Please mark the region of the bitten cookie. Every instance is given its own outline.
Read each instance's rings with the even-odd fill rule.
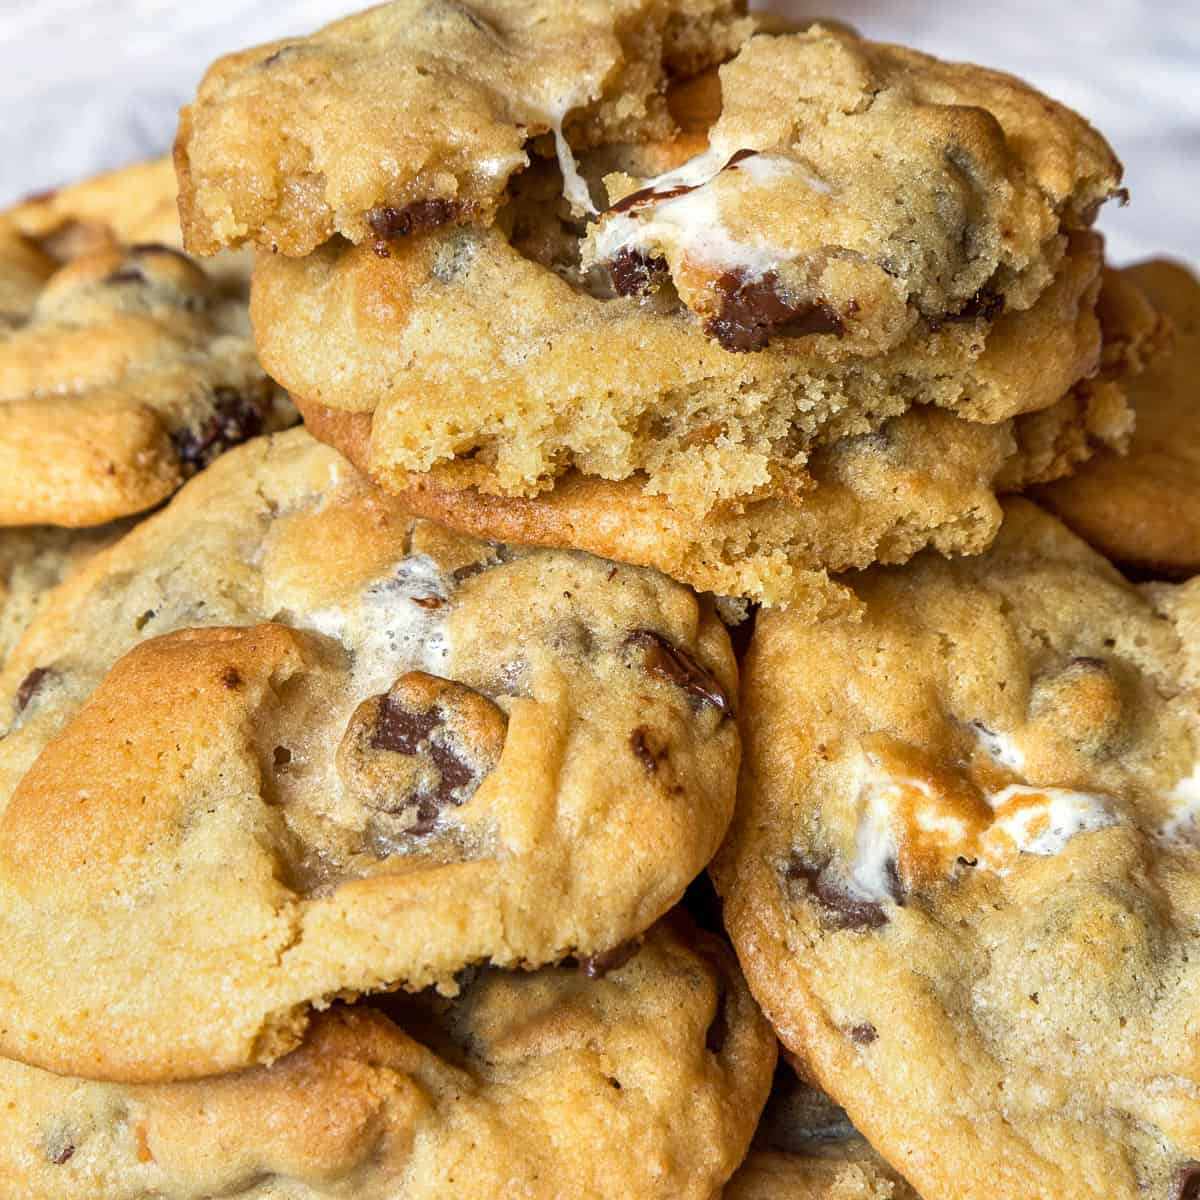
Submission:
[[[231,445],[288,422],[291,405],[283,405],[256,360],[242,302],[222,297],[203,270],[180,252],[155,244],[101,248],[56,270],[42,252],[27,242],[32,258],[50,270],[32,301],[17,306],[16,318],[0,326],[0,525],[50,524],[75,527],[97,525],[151,508]]]
[[[665,96],[667,132],[633,129],[561,160],[539,159],[512,177],[484,217],[441,208],[426,221],[377,222],[376,235],[310,239],[285,253],[260,253],[252,298],[258,348],[271,375],[311,403],[373,413],[372,460],[376,473],[420,472],[461,457],[488,474],[487,491],[529,497],[571,468],[613,481],[644,473],[648,490],[703,513],[717,503],[795,484],[812,447],[876,427],[916,403],[936,404],[989,423],[1050,405],[1097,365],[1088,356],[1096,252],[1086,233],[1099,204],[1116,189],[1121,169],[1103,140],[1081,119],[1010,77],[864,41],[845,31],[815,27],[802,33],[753,35],[716,74],[676,80]],[[345,52],[347,67],[333,82],[315,68],[303,98],[259,105],[253,147],[280,140],[279,124],[310,130],[311,106],[360,87],[394,51],[395,34],[375,30]],[[1039,306],[1038,327],[1067,347],[1054,356],[1032,336],[1028,387],[987,386],[973,370],[999,318]],[[203,90],[197,113],[243,128],[245,100],[265,87],[265,51],[252,51],[233,74],[241,88],[222,101]],[[510,57],[502,30],[481,53],[489,71]],[[327,53],[320,34],[295,46],[297,64]],[[458,23],[443,28],[430,44],[457,47]],[[206,188],[184,169],[182,195],[198,198]],[[384,6],[371,19],[381,24],[408,7]],[[304,194],[298,149],[291,196]],[[718,37],[709,57],[727,57],[726,41]],[[318,191],[325,174],[304,177]],[[640,112],[640,91],[625,99]]]
[[[435,986],[453,995],[460,970],[482,961],[515,968],[614,951],[669,909],[716,851],[732,812],[738,757],[735,666],[725,629],[708,605],[662,575],[575,553],[518,550],[472,540],[417,519],[371,487],[337,455],[299,430],[234,450],[190,483],[172,504],[75,575],[51,599],[0,675],[0,703],[13,717],[0,746],[0,1051],[56,1072],[118,1080],[180,1079],[273,1060],[299,1044],[312,1006],[371,990]]]
[[[301,1047],[271,1066],[233,1075],[153,1086],[88,1083],[0,1060],[0,1165],[9,1194],[63,1200],[140,1200],[151,1195],[187,1200],[236,1195],[247,1200],[426,1197],[658,1197],[662,1200],[709,1200],[743,1157],[770,1082],[776,1045],[725,947],[675,919],[654,928],[627,962],[597,979],[569,967],[510,973],[487,968],[470,979],[457,999],[387,997],[333,1009],[314,1019]]]
[[[983,1195],[1014,1200],[1138,1200],[1187,1196],[1200,1177],[1200,1110],[1192,1032],[1200,980],[1195,934],[1200,906],[1200,642],[1200,587],[1137,589],[1054,519],[1027,502],[1013,501],[995,546],[979,558],[948,562],[926,555],[903,568],[874,568],[852,583],[865,609],[860,621],[801,622],[788,613],[762,613],[744,666],[742,708],[746,758],[736,820],[714,870],[728,928],[751,985],[784,1043],[925,1200],[965,1200]]]
[[[1126,456],[1103,452],[1076,477],[1040,491],[1039,499],[1075,531],[1112,560],[1138,573],[1181,579],[1200,573],[1200,283],[1184,266],[1156,259],[1118,273],[1116,283],[1104,289],[1112,308],[1154,310],[1144,314],[1145,342],[1155,341],[1154,317],[1167,326],[1174,339],[1169,349],[1155,359],[1139,377],[1121,381],[1136,413],[1136,427]],[[1111,319],[1123,319],[1118,310]]]
[[[490,472],[472,457],[420,473],[374,472],[376,478],[415,511],[468,533],[520,543],[569,547],[654,567],[701,590],[818,611],[854,602],[830,574],[908,558],[929,545],[947,553],[977,553],[988,546],[1000,523],[996,493],[1059,477],[1090,457],[1097,445],[1123,446],[1131,421],[1120,387],[1088,382],[1041,411],[991,425],[966,420],[924,404],[891,419],[869,433],[839,439],[811,453],[804,471],[790,480],[774,480],[749,497],[713,505],[698,519],[695,504],[650,494],[643,476],[614,481],[572,471],[560,476],[549,490],[530,498],[492,494]],[[1058,395],[1099,356],[1095,323],[1089,312],[1068,328],[1043,323],[1045,300],[1026,313],[1008,313],[997,322],[973,371],[979,389]],[[310,433],[343,451],[363,472],[372,473],[374,420],[370,414],[345,412],[299,399]],[[1129,332],[1116,320],[1109,322],[1108,337],[1115,342]]]
[[[384,241],[452,222],[490,223],[513,175],[527,166],[535,138],[557,148],[575,203],[589,209],[585,186],[574,176],[572,149],[670,133],[673,126],[662,93],[668,76],[695,73],[729,56],[753,26],[739,0],[583,0],[565,6],[557,0],[392,0],[300,38],[268,44],[221,58],[206,74],[194,103],[182,111],[175,155],[181,186],[181,211],[188,248],[203,255],[248,241],[284,255],[305,255],[337,233],[356,242]]]

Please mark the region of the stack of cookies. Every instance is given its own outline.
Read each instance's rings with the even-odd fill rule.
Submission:
[[[7,579],[0,654],[0,1119],[0,1195],[43,1200],[406,1200],[419,1197],[644,1197],[746,1200],[1196,1200],[1200,1191],[1200,668],[1199,285],[1172,263],[1107,269],[1094,216],[1121,189],[1117,159],[1086,121],[1011,77],[867,41],[839,26],[788,27],[722,0],[394,0],[312,34],[221,59],[182,116],[175,156],[42,197],[0,217],[0,562]]]

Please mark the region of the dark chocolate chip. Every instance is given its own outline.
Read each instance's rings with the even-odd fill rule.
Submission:
[[[644,667],[647,672],[660,677],[683,689],[700,704],[710,704],[724,716],[732,716],[733,709],[722,687],[712,674],[687,652],[674,645],[666,638],[652,630],[640,629],[629,633],[625,644],[645,650]]]
[[[635,729],[630,736],[630,744],[634,754],[640,761],[648,774],[656,774],[660,764],[668,760],[669,752],[660,735],[647,727],[642,726]]]
[[[722,273],[715,284],[721,299],[719,312],[705,322],[704,331],[727,351],[740,353],[759,351],[768,345],[772,337],[791,338],[822,334],[843,335],[845,326],[838,312],[823,301],[803,301],[796,303],[786,300],[780,292],[780,281],[775,271],[749,278],[742,270]]]
[[[223,672],[221,676],[221,681],[225,687],[231,690],[236,690],[242,685],[242,678],[237,668],[233,666],[229,666]]]
[[[870,1045],[878,1039],[878,1034],[874,1025],[869,1023],[861,1023],[852,1027],[849,1031],[849,1036],[854,1043],[861,1045]]]
[[[54,1165],[63,1165],[69,1161],[76,1151],[75,1144],[66,1138],[59,1138],[47,1146],[46,1153],[47,1160]]]
[[[862,899],[851,894],[828,873],[829,862],[816,864],[796,854],[788,864],[785,874],[788,881],[802,883],[821,909],[823,922],[832,928],[852,930],[880,928],[888,923],[889,917],[882,903]],[[894,899],[898,905],[903,903],[897,874],[894,865],[888,870]]]
[[[667,261],[661,257],[651,257],[625,247],[607,264],[614,291],[621,296],[633,296],[646,294],[659,282],[668,270]]]
[[[1006,302],[1004,296],[983,289],[971,298],[956,312],[928,318],[928,324],[932,330],[937,331],[943,324],[982,319],[990,322],[996,319],[1004,310]]]
[[[463,207],[459,201],[437,198],[416,201],[402,208],[378,207],[367,212],[367,221],[385,251],[387,241],[434,229],[454,221],[462,213]]]
[[[391,695],[385,695],[380,702],[377,724],[370,740],[371,749],[386,750],[410,756],[425,752],[438,772],[438,783],[434,791],[422,790],[414,797],[418,819],[407,831],[419,837],[432,831],[438,815],[446,806],[463,804],[479,783],[477,773],[472,766],[457,754],[451,744],[434,735],[445,723],[438,709],[411,710],[396,702]]]
[[[413,603],[427,610],[435,610],[443,606],[444,601],[440,597],[432,596],[413,597]]]
[[[1176,1173],[1169,1200],[1200,1200],[1200,1163],[1190,1162],[1181,1167]]]
[[[637,954],[641,946],[641,939],[632,939],[600,953],[578,958],[578,971],[588,979],[598,979],[626,964]]]
[[[141,269],[135,266],[131,266],[116,270],[105,278],[104,283],[109,284],[134,283],[142,284],[147,282],[147,277]]]
[[[228,449],[260,434],[263,428],[263,415],[259,406],[241,393],[231,388],[222,386],[215,389],[212,406],[212,415],[197,428],[186,428],[173,432],[171,438],[182,467],[190,474],[207,466]]]
[[[24,711],[37,694],[52,672],[50,668],[36,667],[27,674],[18,686],[15,697],[15,712],[19,714]]]

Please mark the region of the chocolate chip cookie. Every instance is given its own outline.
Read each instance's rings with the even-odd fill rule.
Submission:
[[[554,0],[392,0],[313,33],[229,55],[210,67],[193,104],[183,109],[175,154],[181,185],[181,211],[188,249],[204,254],[248,241],[287,255],[304,255],[336,234],[362,243],[387,242],[448,224],[489,223],[504,201],[508,180],[542,151],[560,156],[570,197],[582,212],[592,209],[585,186],[573,170],[574,152],[594,144],[668,135],[673,126],[662,93],[668,75],[693,74],[727,57],[753,27],[738,0],[586,0],[566,6]]]
[[[560,478],[551,490],[535,498],[496,496],[462,485],[453,467],[408,476],[396,494],[414,511],[475,536],[501,538],[509,542],[582,549],[619,560],[651,566],[702,591],[817,612],[854,607],[854,595],[829,574],[883,562],[902,562],[930,545],[947,554],[978,553],[988,546],[999,528],[1002,511],[995,492],[1026,486],[1033,479],[1054,479],[1091,454],[1097,440],[1122,441],[1126,409],[1118,402],[1112,423],[1090,418],[1086,401],[1073,394],[1042,414],[992,425],[968,422],[936,409],[918,408],[888,421],[876,431],[838,441],[811,457],[806,485],[795,494],[717,506],[699,522],[661,497],[645,494],[637,480],[609,481],[572,472]],[[370,416],[300,403],[309,431],[347,455],[360,469],[369,470]]]
[[[300,429],[233,450],[190,483],[172,504],[74,575],[49,601],[0,674],[0,707],[12,715],[0,756],[0,1050],[55,1072],[137,1082],[192,1077],[273,1060],[299,1044],[312,1006],[377,989],[436,987],[453,995],[463,970],[482,961],[513,968],[616,952],[671,907],[716,851],[732,812],[738,757],[735,666],[725,629],[708,605],[662,575],[577,553],[528,551],[476,541],[413,518]]]
[[[751,986],[786,1046],[925,1200],[977,1197],[1129,1200],[1184,1196],[1200,1175],[1200,1122],[1191,1034],[1200,960],[1195,947],[1200,871],[1200,584],[1137,589],[1060,523],[1028,502],[1011,501],[997,543],[981,557],[948,562],[926,554],[903,568],[874,568],[852,581],[864,610],[859,621],[804,622],[785,612],[761,613],[743,670],[742,719],[746,758],[736,820],[714,869],[728,927]]]
[[[613,481],[644,473],[648,490],[702,515],[717,502],[752,497],[766,487],[793,488],[813,446],[872,429],[916,403],[933,403],[987,423],[1048,406],[1095,368],[1092,277],[1098,256],[1085,231],[1121,173],[1106,144],[1083,121],[1012,78],[870,43],[843,31],[816,27],[800,33],[754,35],[719,72],[676,81],[665,99],[674,134],[580,148],[569,164],[541,158],[512,178],[488,217],[362,232],[259,257],[253,299],[258,346],[270,373],[310,403],[373,413],[372,458],[377,472],[423,471],[464,456],[491,475],[489,491],[532,497],[570,468]],[[1039,307],[1037,329],[1059,343],[1080,337],[1063,358],[1031,336],[1027,387],[985,386],[973,370],[999,318]],[[263,121],[302,120],[296,107],[280,102]],[[213,108],[212,119],[238,120],[241,100]],[[373,42],[347,61],[372,63]],[[202,192],[185,174],[183,195]]]
[[[1038,499],[1096,548],[1135,573],[1182,579],[1200,573],[1200,284],[1188,268],[1164,260],[1153,260],[1118,273],[1104,291],[1108,302],[1100,308],[1103,320],[1128,324],[1141,315],[1141,336],[1125,348],[1126,358],[1152,354],[1166,327],[1172,345],[1147,364],[1141,375],[1121,380],[1136,413],[1136,426],[1127,455],[1102,453],[1079,475],[1041,491]]]
[[[178,208],[178,187],[172,158],[168,156],[138,162],[33,196],[3,213],[1,218],[57,262],[64,263],[89,252],[121,245],[158,244],[182,250],[183,243]],[[245,299],[248,294],[252,254],[226,250],[206,263],[205,271],[225,293]]]
[[[38,526],[0,530],[0,668],[20,637],[39,611],[50,591],[74,570],[111,544],[132,526],[131,521],[121,521],[91,529],[75,530]]]
[[[154,1194],[185,1200],[234,1195],[252,1200],[477,1196],[628,1196],[709,1200],[744,1155],[770,1082],[776,1046],[727,949],[675,922],[654,927],[626,963],[598,979],[566,965],[525,973],[486,969],[472,976],[453,1002],[426,995],[338,1005],[314,1019],[301,1047],[269,1067],[182,1083],[127,1085],[88,1083],[0,1060],[0,1167],[11,1194],[73,1200],[138,1200]]]
[[[373,429],[380,415],[347,412],[299,400],[309,429],[401,497],[413,510],[474,535],[542,545],[571,547],[656,568],[703,591],[821,611],[853,600],[828,574],[906,559],[929,545],[948,553],[976,553],[988,546],[1000,523],[996,490],[1014,490],[1059,477],[1089,457],[1097,445],[1124,445],[1130,419],[1119,387],[1101,391],[1088,381],[1043,411],[990,425],[966,420],[922,404],[865,433],[818,448],[788,483],[774,480],[749,497],[712,506],[699,520],[692,506],[649,493],[643,477],[613,481],[572,471],[560,476],[549,490],[530,498],[492,494],[491,473],[471,457],[421,473],[375,471]],[[1043,303],[1026,313],[1009,313],[998,320],[972,373],[978,388],[1060,394],[1098,356],[1093,319],[1088,314],[1061,336],[1040,323]],[[1125,336],[1117,322],[1110,322],[1109,337]]]
[[[223,296],[201,268],[181,253],[161,245],[108,246],[75,258],[56,271],[41,250],[26,241],[28,267],[49,272],[30,303],[25,281],[20,284],[27,301],[5,304],[12,318],[0,324],[0,525],[93,526],[148,509],[166,498],[185,480],[231,446],[289,421],[290,411],[256,361],[243,303]],[[0,254],[0,271],[4,271],[9,256]],[[0,298],[12,289],[0,284]]]

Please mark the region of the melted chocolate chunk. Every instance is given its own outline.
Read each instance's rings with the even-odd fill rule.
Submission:
[[[667,261],[661,257],[651,257],[624,247],[608,264],[613,289],[620,296],[626,297],[645,294],[659,282],[668,269]]]
[[[809,893],[821,909],[823,922],[831,928],[851,930],[880,928],[888,923],[889,918],[883,904],[854,896],[828,874],[828,861],[817,864],[795,855],[788,865],[785,874],[788,881],[803,883]],[[903,904],[897,874],[893,865],[889,871],[889,880],[892,885],[893,898],[898,905]]]
[[[228,387],[219,387],[214,391],[212,416],[197,428],[186,428],[172,432],[171,439],[181,464],[188,475],[206,467],[227,450],[260,434],[263,428],[263,415],[258,405],[238,391]]]
[[[666,761],[669,755],[668,749],[661,738],[655,731],[643,726],[635,729],[630,738],[630,745],[634,754],[641,762],[648,774],[656,774],[660,764]]]
[[[588,979],[598,979],[626,964],[637,954],[641,946],[641,939],[631,939],[603,952],[578,959],[578,971]]]
[[[870,1045],[878,1039],[878,1034],[875,1026],[869,1023],[863,1023],[853,1026],[849,1031],[849,1036],[854,1043],[861,1045]]]
[[[641,629],[632,632],[626,639],[626,644],[645,649],[644,667],[647,672],[665,679],[686,691],[699,704],[710,704],[724,716],[732,716],[733,709],[721,685],[695,658],[653,630]]]
[[[37,694],[52,672],[50,668],[38,667],[30,671],[20,683],[15,694],[15,712],[19,714],[24,711]]]
[[[1172,1188],[1170,1200],[1200,1200],[1200,1163],[1193,1162],[1185,1165],[1177,1171]]]
[[[67,1138],[63,1137],[54,1140],[47,1146],[46,1153],[47,1160],[54,1165],[63,1165],[69,1161],[76,1151],[75,1145]]]
[[[445,807],[464,804],[481,781],[479,775],[470,763],[460,756],[449,739],[437,733],[444,728],[444,718],[437,708],[415,710],[404,707],[389,694],[381,698],[376,726],[370,740],[371,749],[389,751],[412,757],[423,753],[438,771],[438,781],[435,788],[422,787],[411,799],[416,805],[416,822],[406,832],[420,836],[431,832],[439,814]]]
[[[456,219],[462,212],[461,202],[447,199],[434,198],[414,202],[402,208],[378,207],[367,212],[367,220],[377,239],[374,247],[377,254],[386,257],[388,241],[435,229]]]
[[[790,338],[826,334],[842,337],[845,327],[840,315],[824,301],[806,301],[794,303],[785,299],[779,289],[780,282],[776,272],[768,272],[758,277],[749,277],[741,270],[722,273],[715,285],[722,298],[719,312],[705,322],[704,331],[727,351],[739,353],[754,352],[765,348],[773,337]]]
[[[223,672],[221,676],[221,681],[225,687],[231,690],[236,690],[242,685],[242,678],[237,668],[233,666],[229,666]]]

